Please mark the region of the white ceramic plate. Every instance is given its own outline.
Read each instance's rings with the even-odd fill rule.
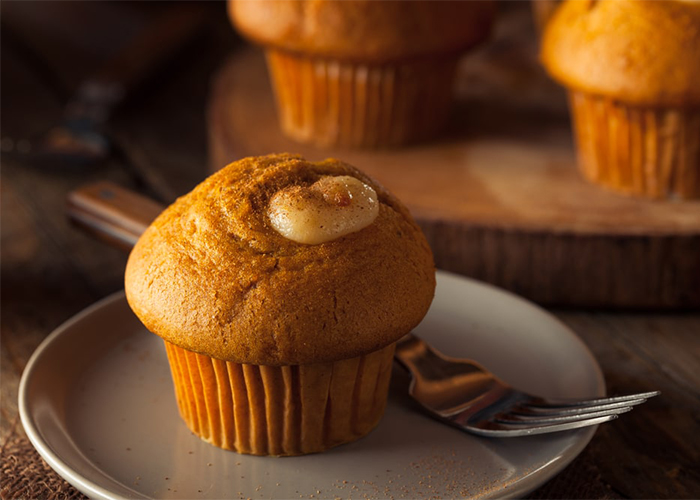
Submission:
[[[337,498],[520,497],[546,482],[578,455],[593,435],[594,428],[555,434],[497,440],[473,436],[428,418],[404,394],[408,377],[396,368],[386,414],[377,429],[361,440],[321,454],[286,458],[244,456],[215,448],[191,434],[178,415],[166,357],[160,339],[146,331],[130,311],[121,292],[88,308],[53,332],[33,355],[22,377],[19,400],[22,422],[35,448],[60,475],[91,498]],[[442,351],[453,356],[474,358],[514,385],[545,396],[586,397],[604,396],[604,383],[597,362],[574,333],[543,310],[511,294],[471,280],[440,272],[435,302],[416,332]]]

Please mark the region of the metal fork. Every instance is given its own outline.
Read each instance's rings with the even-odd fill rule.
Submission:
[[[470,360],[450,358],[436,351],[425,342],[413,334],[408,334],[398,342],[394,358],[411,373],[412,379],[408,393],[434,417],[474,434],[492,437],[511,437],[555,432],[595,425],[615,419],[620,414],[660,393],[656,391],[624,396],[586,400],[553,400],[527,394],[510,386],[478,364]]]

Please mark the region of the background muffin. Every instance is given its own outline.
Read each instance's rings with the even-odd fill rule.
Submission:
[[[128,303],[147,328],[165,339],[172,370],[180,412],[192,431],[215,445],[245,453],[283,455],[316,452],[363,436],[378,423],[385,405],[395,341],[416,326],[427,311],[434,292],[435,281],[432,257],[427,242],[403,205],[381,187],[354,168],[334,159],[312,164],[292,154],[243,159],[219,171],[165,210],[142,236],[129,257],[125,278]],[[376,192],[377,218],[364,228],[319,244],[301,244],[281,235],[273,226],[268,213],[272,200],[281,193],[302,193],[295,199],[303,201],[322,181],[350,177]],[[347,209],[341,190],[330,189],[332,211]]]
[[[542,48],[542,60],[549,73],[568,88],[578,152],[579,165],[585,177],[594,182],[620,192],[654,198],[677,196],[684,198],[700,198],[700,65],[700,3],[687,1],[594,0],[569,0],[555,12],[545,31]]]
[[[494,12],[492,1],[433,1],[419,0],[408,2],[362,0],[283,0],[269,1],[229,0],[229,12],[234,25],[244,36],[265,47],[282,129],[293,139],[314,144],[371,147],[398,145],[428,138],[436,134],[445,122],[448,114],[456,65],[460,54],[484,39],[489,33]]]
[[[534,23],[538,34],[542,33],[547,23],[551,18],[554,12],[561,2],[561,0],[530,0]]]

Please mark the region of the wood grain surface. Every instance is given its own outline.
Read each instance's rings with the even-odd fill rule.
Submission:
[[[206,115],[210,78],[238,46],[223,15],[223,4],[212,3],[212,28],[181,57],[180,64],[167,68],[157,83],[130,100],[110,124],[110,131],[126,153],[98,166],[69,169],[53,169],[29,164],[16,154],[16,144],[45,130],[59,118],[67,91],[95,66],[95,39],[100,33],[93,23],[83,23],[94,51],[76,52],[80,31],[72,32],[75,43],[60,44],[45,31],[22,30],[30,14],[12,18],[7,5],[15,9],[34,2],[2,2],[1,43],[2,154],[0,158],[1,275],[0,356],[0,496],[4,498],[78,498],[82,497],[45,466],[29,445],[17,416],[18,381],[31,353],[55,327],[95,301],[122,288],[126,254],[72,227],[65,216],[67,194],[86,183],[108,180],[167,202],[190,189],[207,174]],[[697,498],[700,493],[700,392],[700,317],[697,313],[605,312],[595,309],[549,309],[576,332],[600,362],[611,394],[660,389],[662,395],[614,422],[601,426],[586,450],[564,472],[533,493],[530,498]],[[120,3],[79,2],[68,5],[72,17],[77,9],[84,8],[78,20],[103,4],[107,10],[127,8]],[[43,70],[38,70],[22,41],[47,62]],[[519,2],[506,12],[530,18]],[[56,20],[62,1],[45,4]],[[13,25],[14,39],[4,27]],[[116,43],[118,34],[105,33]],[[51,29],[65,29],[66,21]]]
[[[236,52],[217,75],[209,107],[210,165],[214,171],[237,157],[265,154],[271,151],[297,152],[312,160],[338,157],[364,170],[404,200],[427,234],[439,267],[471,276],[509,289],[541,303],[566,306],[683,308],[700,306],[700,202],[653,202],[616,195],[584,181],[576,168],[564,92],[548,80],[537,63],[533,34],[523,28],[527,19],[516,18],[499,29],[493,45],[464,60],[459,76],[457,100],[449,129],[440,140],[402,149],[372,150],[322,149],[288,140],[278,129],[274,98],[261,50],[253,49]]]

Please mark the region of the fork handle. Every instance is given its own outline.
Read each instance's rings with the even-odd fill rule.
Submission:
[[[501,383],[489,372],[473,361],[465,359],[456,359],[445,356],[437,351],[417,336],[409,334],[398,341],[394,358],[412,374],[412,382],[408,392],[430,412],[443,418],[449,418],[451,423],[461,425],[460,417],[466,418],[483,408],[492,404],[494,400],[502,396],[508,387]]]
[[[483,375],[487,374],[488,379],[493,378],[488,372],[475,362],[465,359],[455,360],[443,355],[413,333],[409,333],[398,341],[395,352],[395,359],[410,372],[415,378],[426,381],[441,380],[448,376],[455,375],[455,367],[462,376],[468,373]]]
[[[420,375],[423,370],[424,360],[428,357],[435,354],[430,347],[418,337],[412,333],[408,333],[397,342],[394,357],[401,365],[415,376]]]
[[[427,343],[412,333],[408,333],[397,342],[395,353],[395,359],[413,375],[414,379],[418,379],[433,380],[441,378],[444,374],[442,368],[446,362],[442,356],[431,348]]]

